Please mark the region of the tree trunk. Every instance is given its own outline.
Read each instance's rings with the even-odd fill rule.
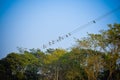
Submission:
[[[107,80],[111,80],[112,72],[110,72],[108,77]]]

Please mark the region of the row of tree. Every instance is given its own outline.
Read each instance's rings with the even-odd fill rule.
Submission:
[[[4,58],[0,60],[0,79],[3,80],[120,80],[120,24],[116,24],[112,25],[109,25],[109,29],[105,31],[105,30],[100,31],[100,34],[88,34],[88,37],[85,37],[81,39],[76,40],[77,44],[70,49],[72,50],[68,51],[63,49],[47,49],[47,51],[46,52],[42,52],[42,51],[38,49],[34,49],[26,50],[21,51],[21,49],[19,49],[20,51],[20,53],[11,53],[9,54]]]

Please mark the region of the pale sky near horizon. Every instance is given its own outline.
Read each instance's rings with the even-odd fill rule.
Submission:
[[[85,24],[90,21],[120,6],[120,0],[0,0],[0,58],[1,58],[5,57],[8,53],[17,51],[16,47],[21,47],[29,49],[34,48],[39,48],[42,50],[44,50],[40,47],[44,44],[48,44],[48,42],[52,40],[56,40],[58,37],[66,34],[70,32],[84,24]],[[87,35],[87,31],[89,33],[97,33],[102,29],[107,29],[107,24],[120,23],[120,9],[112,14],[90,26],[87,27],[74,34],[70,37],[60,42],[46,48],[68,48],[75,44],[75,39],[73,38],[79,38],[83,37]]]

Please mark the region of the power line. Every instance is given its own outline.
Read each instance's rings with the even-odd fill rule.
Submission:
[[[59,42],[65,39],[66,38],[67,38],[75,33],[76,33],[81,30],[91,25],[96,23],[96,22],[101,20],[113,13],[119,10],[120,8],[120,6],[114,9],[109,12],[108,12],[105,14],[98,17],[91,21],[90,21],[87,23],[81,26],[80,26],[74,30],[70,32],[69,33],[62,36],[59,36],[58,39],[47,42],[49,43],[45,45],[44,43],[42,47],[44,49],[45,49],[49,46],[50,46]]]
[[[78,31],[83,29],[89,26],[90,25],[91,25],[97,22],[98,21],[99,21],[113,13],[120,9],[120,6],[116,8],[111,11],[106,13],[107,14],[102,15],[91,21],[90,21],[87,23],[77,28],[71,32],[72,34],[78,32]]]

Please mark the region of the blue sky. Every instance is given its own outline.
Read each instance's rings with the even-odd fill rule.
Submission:
[[[8,53],[12,52],[17,51],[16,47],[21,47],[29,49],[34,48],[40,48],[42,51],[43,49],[42,47],[44,43],[47,46],[49,41],[58,39],[58,37],[66,34],[70,32],[84,24],[85,24],[90,21],[120,6],[120,1],[118,0],[0,0],[0,58],[5,57]],[[72,35],[72,36],[62,41],[51,46],[46,47],[49,48],[68,48],[75,44],[75,39],[73,38],[80,38],[87,35],[87,31],[89,33],[98,33],[99,30],[103,29],[107,29],[107,24],[120,23],[120,10],[112,14],[99,21],[95,24],[89,26]]]

